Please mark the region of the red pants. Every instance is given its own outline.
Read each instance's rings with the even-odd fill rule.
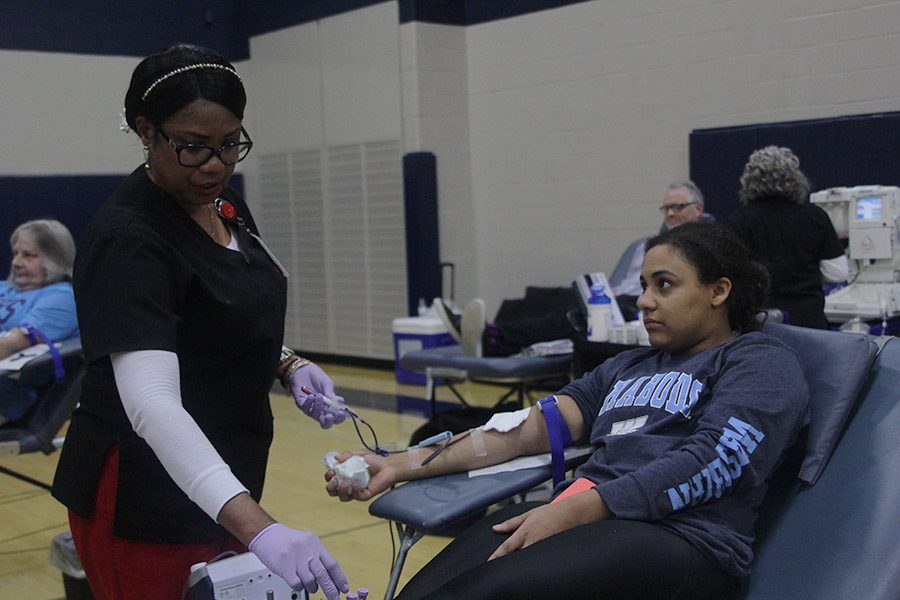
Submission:
[[[141,542],[125,539],[114,534],[114,520],[118,474],[119,454],[117,446],[107,456],[99,481],[93,517],[87,519],[69,511],[69,522],[75,545],[89,584],[96,600],[179,600],[186,587],[191,565],[211,560],[224,551],[246,552],[247,548],[231,535],[221,542],[201,544],[165,544]]]

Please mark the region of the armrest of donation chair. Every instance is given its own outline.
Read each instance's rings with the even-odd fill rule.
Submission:
[[[407,482],[383,494],[369,505],[370,514],[393,522],[400,538],[400,547],[392,565],[388,586],[385,595],[385,600],[393,599],[408,550],[426,534],[433,533],[489,506],[530,489],[551,478],[551,467],[548,454],[544,465],[471,477],[467,472],[458,473]],[[586,459],[588,447],[569,448],[566,453],[566,469],[572,468]]]
[[[426,389],[431,405],[432,417],[436,414],[435,386],[437,378],[442,380],[465,406],[469,406],[453,386],[453,381],[468,380],[477,382],[506,385],[510,386],[510,391],[499,400],[499,404],[515,393],[519,406],[523,406],[529,386],[541,381],[568,376],[571,368],[572,355],[488,357],[467,355],[462,346],[456,345],[424,349],[404,354],[400,360],[403,369],[426,373]]]
[[[54,362],[51,354],[47,353],[33,359],[21,368],[18,376],[21,383],[37,388],[39,392],[38,401],[23,418],[0,427],[0,455],[14,455],[40,451],[51,455],[62,443],[57,437],[77,404],[85,367],[84,357],[79,338],[56,344],[62,359],[64,376],[60,382],[54,379]],[[43,487],[48,486],[0,466],[1,472]]]

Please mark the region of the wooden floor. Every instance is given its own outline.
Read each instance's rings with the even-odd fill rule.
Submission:
[[[369,515],[364,503],[341,503],[325,494],[322,457],[331,450],[353,450],[361,447],[354,428],[348,423],[325,430],[303,415],[285,395],[272,393],[272,404],[275,415],[275,437],[268,468],[267,483],[262,504],[273,516],[291,527],[313,531],[336,557],[350,580],[351,589],[370,588],[372,600],[383,598],[392,559],[391,531],[387,523]],[[65,510],[45,490],[0,473],[0,599],[57,600],[65,597],[61,573],[48,563],[48,553],[53,537],[68,530]],[[425,421],[424,413],[414,414],[399,411],[399,406],[423,409],[428,405],[413,399],[424,399],[425,386],[399,385],[392,371],[323,365],[334,379],[339,393],[366,399],[373,407],[364,407],[362,400],[354,409],[375,428],[382,444],[393,443],[400,448],[405,447],[413,431]],[[48,456],[39,453],[0,458],[0,465],[43,482],[51,482],[59,453]],[[448,542],[446,538],[426,536],[410,550],[399,587]],[[492,405],[500,394],[498,388],[467,383],[459,388],[469,402],[480,405]],[[438,399],[451,400],[452,396],[446,388],[439,388]],[[323,598],[320,591],[314,598]]]

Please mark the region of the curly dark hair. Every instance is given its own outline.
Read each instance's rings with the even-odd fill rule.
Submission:
[[[719,223],[689,222],[661,233],[647,241],[646,250],[663,245],[669,245],[696,270],[699,281],[704,284],[712,283],[724,276],[731,281],[732,289],[726,302],[730,327],[741,333],[758,329],[761,323],[755,318],[765,305],[770,283],[770,275],[765,266],[751,258],[750,251],[734,232]]]
[[[170,47],[162,52],[146,57],[135,67],[125,99],[125,119],[130,128],[136,132],[135,119],[141,115],[154,124],[161,124],[174,114],[195,100],[202,98],[220,104],[232,112],[241,121],[246,104],[246,93],[243,85],[233,66],[226,58],[212,50],[197,45],[179,44]],[[213,67],[179,70],[194,65],[220,65],[224,68]]]

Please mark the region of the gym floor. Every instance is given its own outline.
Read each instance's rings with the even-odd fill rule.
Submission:
[[[367,503],[341,503],[325,494],[322,457],[331,450],[352,450],[362,448],[354,427],[348,422],[324,431],[298,410],[287,396],[274,390],[271,398],[275,421],[275,434],[262,504],[270,514],[291,527],[315,532],[338,560],[349,579],[352,591],[362,587],[370,589],[370,600],[383,598],[392,562],[392,537],[397,537],[386,522],[369,515]],[[65,597],[61,572],[47,561],[53,537],[68,530],[66,511],[46,490],[4,474],[0,476],[0,598],[19,598],[33,600],[57,600]],[[424,386],[398,384],[393,371],[322,364],[336,383],[337,390],[375,430],[381,444],[404,448],[413,432],[425,422],[428,409]],[[51,483],[58,455],[34,454],[0,457],[0,466],[43,482]],[[426,536],[410,550],[398,588],[449,542],[447,538]],[[466,383],[457,387],[471,405],[492,406],[504,390],[494,386]],[[438,400],[454,401],[449,389],[438,388]],[[324,598],[320,591],[313,598]]]

